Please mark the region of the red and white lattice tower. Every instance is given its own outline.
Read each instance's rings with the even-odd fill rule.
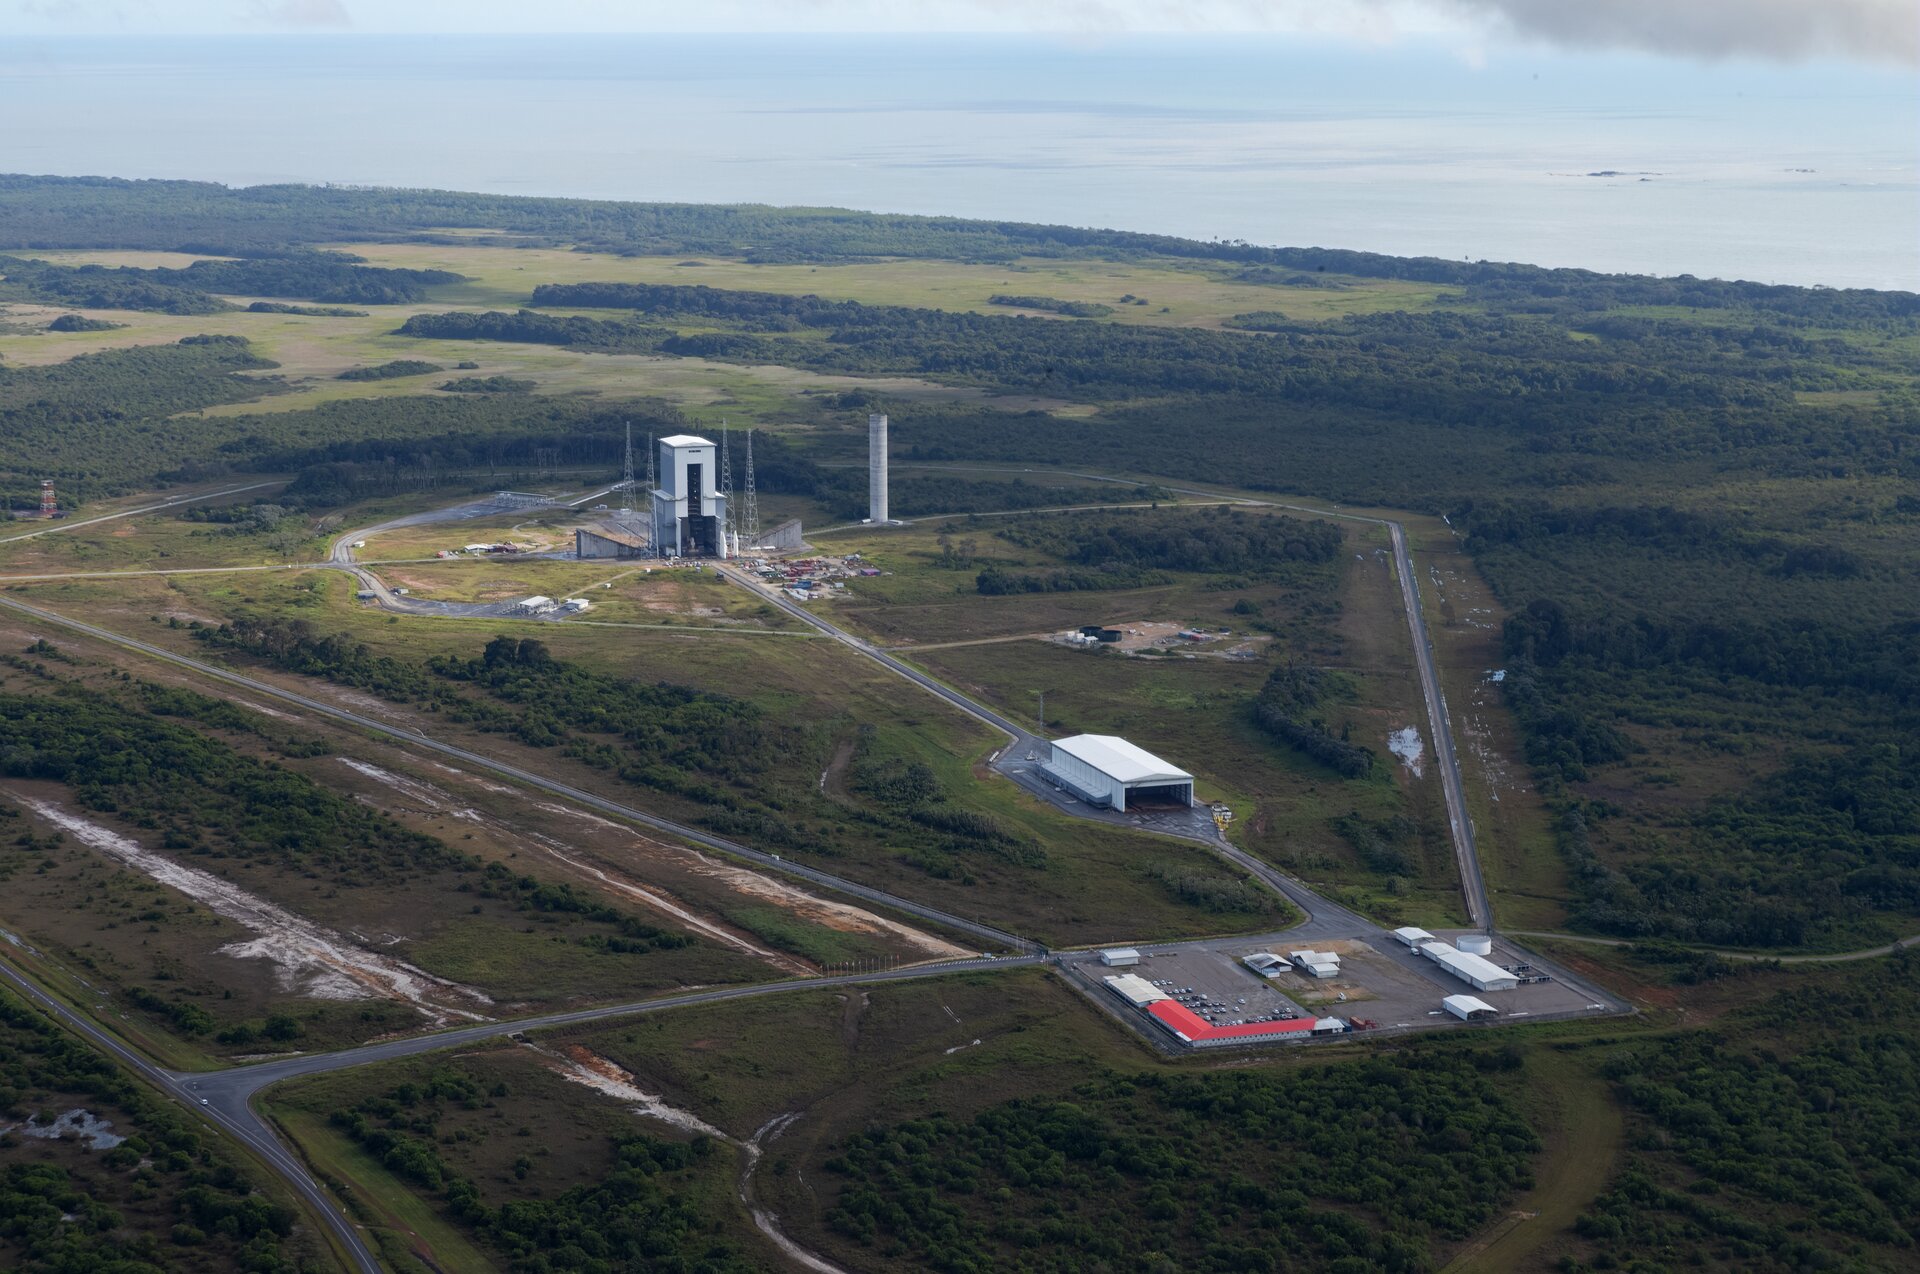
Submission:
[[[51,519],[58,517],[58,505],[53,483],[50,479],[41,481],[40,512],[41,517]]]

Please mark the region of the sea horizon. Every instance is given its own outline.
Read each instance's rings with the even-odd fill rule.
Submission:
[[[1914,290],[1920,281],[1920,172],[1910,120],[1911,71],[1680,63],[1646,57],[1507,50],[1434,59],[1430,45],[1364,50],[1322,41],[1193,37],[1014,41],[999,37],[695,36],[296,36],[20,38],[0,50],[0,104],[11,124],[0,144],[0,171],[53,175],[206,180],[239,186],[294,182],[656,202],[749,203],[1061,224],[1250,243],[1803,285]]]

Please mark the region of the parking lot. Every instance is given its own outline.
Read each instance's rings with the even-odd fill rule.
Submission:
[[[1545,964],[1526,950],[1496,938],[1491,960],[1526,980],[1510,990],[1478,990],[1384,932],[1360,938],[1290,942],[1286,935],[1140,946],[1138,964],[1127,967],[1104,966],[1097,951],[1064,953],[1059,960],[1071,983],[1158,1046],[1179,1048],[1191,1045],[1150,1013],[1117,997],[1104,978],[1133,973],[1211,1028],[1234,1028],[1338,1017],[1354,1032],[1496,1027],[1502,1023],[1625,1012],[1623,1004]],[[1496,1010],[1496,1017],[1468,1023],[1444,1010],[1442,1000],[1451,995],[1473,995]],[[1337,957],[1338,971],[1320,978],[1302,971],[1289,961],[1290,952],[1307,948]],[[1269,1046],[1311,1038],[1307,1030],[1277,1030],[1272,1036],[1240,1035],[1231,1043]],[[1244,957],[1270,952],[1282,961],[1268,977],[1247,966]],[[1437,940],[1452,941],[1460,931],[1435,931]]]

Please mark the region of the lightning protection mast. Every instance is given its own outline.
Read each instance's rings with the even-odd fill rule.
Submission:
[[[625,423],[625,439],[623,473],[621,485],[621,512],[632,513],[636,510],[635,477],[632,444],[632,430],[630,420]]]
[[[730,434],[727,422],[723,417],[722,438],[720,460],[720,492],[725,502],[722,558],[738,555],[740,524],[735,506],[730,451]]]
[[[748,547],[759,547],[761,535],[755,480],[753,453],[753,430],[749,429],[746,440],[745,482],[743,514],[745,541]]]
[[[649,504],[648,533],[648,549],[650,556],[660,557],[659,503],[655,495],[656,484],[655,459],[657,449],[654,436],[649,433],[647,443],[646,468],[646,486]]]

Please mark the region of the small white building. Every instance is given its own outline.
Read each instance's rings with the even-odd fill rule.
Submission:
[[[1481,956],[1459,951],[1446,943],[1432,942],[1422,946],[1421,953],[1451,973],[1480,991],[1512,990],[1518,986],[1518,977]]]
[[[1474,996],[1457,994],[1445,997],[1442,1002],[1443,1008],[1452,1015],[1462,1020],[1478,1020],[1498,1017],[1498,1011],[1490,1005]]]
[[[1051,756],[1042,768],[1050,779],[1090,804],[1125,812],[1132,803],[1172,803],[1189,806],[1194,803],[1192,775],[1116,736],[1082,734],[1051,742]]]
[[[1141,958],[1137,949],[1127,948],[1101,950],[1099,957],[1102,964],[1111,967],[1124,967],[1137,965]]]
[[[1103,980],[1112,992],[1138,1009],[1170,998],[1149,982],[1133,974],[1106,976]]]
[[[572,614],[583,612],[591,608],[592,604],[588,599],[576,597],[565,599],[560,608],[564,612]]]
[[[1425,944],[1436,941],[1434,935],[1421,928],[1409,926],[1392,930],[1392,936],[1412,950],[1417,951]]]
[[[1258,952],[1242,957],[1242,963],[1261,977],[1273,978],[1286,968],[1287,962],[1280,957],[1270,952]]]
[[[1338,955],[1334,953],[1309,950],[1297,950],[1289,953],[1289,957],[1294,966],[1307,975],[1316,978],[1330,978],[1338,976],[1340,969],[1340,963]]]
[[[1349,1030],[1349,1023],[1345,1020],[1334,1017],[1315,1019],[1310,1033],[1315,1036],[1320,1036],[1344,1033]]]
[[[542,614],[553,610],[559,605],[553,598],[542,595],[533,595],[522,600],[514,605],[514,610],[519,613],[526,614]]]

